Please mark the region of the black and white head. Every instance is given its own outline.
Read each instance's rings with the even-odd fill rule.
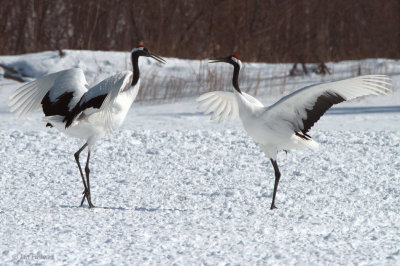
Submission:
[[[235,54],[228,56],[229,57],[210,59],[209,62],[210,63],[215,63],[222,62],[231,64],[234,68],[233,74],[232,83],[237,92],[241,93],[241,91],[239,87],[238,79],[239,75],[239,72],[242,66],[242,64],[239,58],[236,54]]]
[[[209,62],[210,63],[216,63],[221,62],[228,63],[234,66],[235,67],[239,67],[239,70],[242,66],[242,64],[239,58],[236,54],[234,54],[227,57],[219,58],[210,59]]]
[[[164,59],[159,56],[152,53],[145,47],[141,44],[138,45],[138,46],[131,51],[132,61],[133,61],[135,57],[137,59],[139,56],[150,57],[154,59],[160,63],[165,64],[166,62]]]

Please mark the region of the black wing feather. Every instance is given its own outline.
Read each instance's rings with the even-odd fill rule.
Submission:
[[[318,97],[312,109],[306,109],[307,116],[306,119],[303,119],[303,127],[302,132],[305,136],[309,136],[306,134],[310,129],[320,118],[327,110],[335,104],[345,101],[345,98],[336,93],[330,92],[326,92],[326,93]]]
[[[46,117],[47,116],[53,116],[55,115],[66,116],[70,111],[68,106],[73,97],[74,92],[68,92],[64,93],[58,97],[57,97],[55,101],[51,101],[49,96],[50,92],[48,92],[44,97],[41,102],[43,111]]]
[[[82,99],[78,103],[65,117],[63,121],[63,122],[67,122],[66,123],[65,127],[67,128],[71,125],[73,121],[80,113],[89,108],[93,108],[100,109],[107,95],[108,94],[102,94],[104,95],[99,95],[93,98],[86,102],[81,103],[82,100],[84,96],[82,96]]]

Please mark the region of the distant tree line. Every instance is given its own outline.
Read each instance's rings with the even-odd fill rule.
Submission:
[[[14,54],[61,49],[115,50],[129,51],[141,41],[159,55],[184,58],[208,58],[212,56],[223,56],[237,52],[244,61],[281,62],[320,62],[379,57],[400,58],[400,1],[396,0],[220,0],[73,0],[0,0],[0,54]]]

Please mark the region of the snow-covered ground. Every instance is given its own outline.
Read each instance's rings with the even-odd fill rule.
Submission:
[[[303,265],[342,264],[399,265],[400,258],[400,90],[386,97],[373,97],[339,105],[324,116],[309,133],[321,144],[319,150],[292,151],[280,154],[278,160],[282,176],[277,195],[277,210],[269,211],[274,179],[273,168],[258,147],[245,133],[238,120],[219,124],[198,112],[189,92],[184,100],[166,104],[134,103],[121,130],[99,142],[91,160],[92,199],[97,208],[79,207],[83,186],[72,154],[84,143],[58,133],[55,129],[45,128],[39,111],[25,120],[17,120],[8,112],[7,99],[12,90],[21,85],[17,82],[0,79],[0,163],[0,263],[5,264],[164,264],[299,264]],[[12,57],[0,57],[0,63],[13,64],[34,77],[77,65],[84,69],[90,83],[130,66],[125,53],[68,51],[71,57],[60,59],[52,52]],[[351,76],[355,66],[369,64],[370,69],[383,69],[392,76],[396,89],[400,84],[398,60],[365,60],[327,64],[335,70],[333,75],[322,77],[325,81]],[[165,67],[154,66],[146,69],[147,61],[142,62],[144,76],[157,67],[159,76],[176,75],[183,79],[190,79],[191,72],[185,68],[201,62],[169,58]],[[285,79],[285,90],[257,89],[263,103],[272,102],[288,91],[322,80],[317,75]],[[284,76],[290,65],[247,64],[243,79],[253,85],[250,77],[259,75],[257,69],[268,68],[271,75]],[[98,65],[102,59],[109,60],[108,67]],[[275,79],[276,88],[282,88]]]

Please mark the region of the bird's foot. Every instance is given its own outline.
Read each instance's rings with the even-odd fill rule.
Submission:
[[[83,197],[81,201],[80,207],[81,206],[82,206],[86,197],[86,188],[82,193]]]
[[[89,197],[89,203],[88,201],[89,208],[95,208],[95,207],[92,203]]]
[[[278,208],[274,205],[276,204],[272,204],[270,208],[271,210],[276,209]]]
[[[80,207],[81,206],[82,206],[85,200],[86,197],[88,204],[89,208],[93,208],[96,207],[92,204],[91,200],[90,191],[89,191],[85,189],[82,193],[83,195],[83,197],[81,203]]]

